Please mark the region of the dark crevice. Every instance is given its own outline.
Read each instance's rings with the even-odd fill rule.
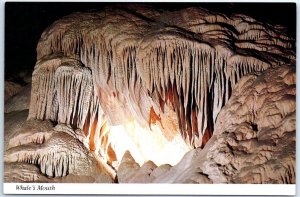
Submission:
[[[254,123],[251,123],[250,125],[253,131],[257,132],[258,130],[258,125]]]

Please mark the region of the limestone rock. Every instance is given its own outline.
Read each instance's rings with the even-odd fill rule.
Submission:
[[[165,12],[160,12],[148,6],[140,6],[128,5],[128,7],[115,6],[104,8],[101,12],[75,13],[58,20],[43,32],[37,47],[37,60],[32,77],[32,85],[28,119],[26,110],[28,88],[21,92],[22,87],[11,82],[5,83],[5,152],[4,156],[6,181],[71,182],[78,178],[88,182],[114,182],[116,172],[119,183],[295,183],[296,88],[295,63],[295,40],[282,33],[282,27],[258,21],[248,16],[233,14],[229,16],[194,7]],[[125,153],[119,165],[115,165],[118,156],[110,132],[113,126],[117,131],[123,126],[129,128],[128,136],[133,139],[138,150],[167,150],[160,156],[187,153],[176,166],[165,165],[157,167],[155,163],[150,161],[139,165],[129,152]],[[146,131],[159,142],[153,147],[143,142],[147,139]],[[13,106],[14,101],[19,105]]]
[[[213,182],[209,179],[207,174],[203,173],[201,169],[199,167],[195,167],[195,163],[197,166],[200,158],[202,161],[201,154],[204,158],[206,156],[205,155],[202,149],[198,148],[190,151],[186,154],[178,164],[173,167],[169,168],[165,173],[162,173],[153,180],[154,183],[200,183],[202,184],[207,183],[211,183]]]
[[[213,151],[225,159],[214,160],[216,163],[221,165],[220,169],[228,176],[227,181],[235,183],[295,183],[296,130],[296,74],[294,66],[285,66],[277,69],[270,69],[261,75],[257,76],[254,75],[246,77],[237,86],[230,101],[218,118],[219,121],[216,126],[217,132],[217,141],[221,144]]]
[[[127,151],[124,155],[123,157],[120,165],[117,172],[118,182],[121,183],[151,183],[154,179],[163,174],[167,172],[171,167],[171,165],[167,164],[162,165],[158,167],[156,164],[151,161],[146,162],[140,167],[138,163],[136,163],[134,159],[131,155],[129,151]]]
[[[168,164],[163,164],[165,165],[161,165],[156,168],[152,171],[151,175],[154,179],[158,177],[163,174],[164,174],[169,171],[172,166]]]
[[[76,138],[63,130],[54,130],[51,122],[47,121],[30,120],[30,121],[23,122],[21,127],[13,128],[15,129],[9,137],[8,142],[5,146],[4,160],[6,167],[5,178],[8,182],[12,182],[15,180],[19,180],[23,182],[37,181],[50,182],[67,182],[76,179],[71,177],[77,177],[78,181],[82,182],[86,181],[91,182],[114,182],[110,175],[89,152],[87,148]],[[25,169],[19,171],[16,169],[12,170],[13,166],[21,166]],[[63,177],[67,177],[71,174],[70,178],[61,178]],[[37,169],[31,165],[37,166]],[[11,176],[7,176],[9,172]]]
[[[119,184],[120,183],[128,183],[135,175],[139,169],[140,167],[138,163],[136,163],[134,159],[131,155],[129,151],[126,151],[125,154],[124,154],[119,167],[118,168],[117,175]]]
[[[296,124],[296,78],[295,67],[291,66],[285,66],[275,69],[270,68],[260,75],[251,75],[243,77],[235,87],[231,98],[221,111],[217,119],[216,128],[214,135],[203,149],[196,149],[188,152],[181,162],[172,168],[167,172],[156,178],[153,182],[168,182],[173,183],[177,182],[217,183],[278,183],[282,184],[286,183],[290,184],[295,182]]]
[[[4,96],[4,100],[6,101],[11,97],[16,94],[20,91],[21,91],[22,87],[23,86],[19,84],[11,81],[5,81],[4,88],[5,89]]]
[[[187,143],[193,147],[203,146],[212,135],[218,113],[230,97],[232,89],[242,76],[255,72],[260,72],[271,67],[275,68],[285,64],[295,63],[294,40],[281,33],[282,27],[272,25],[258,21],[248,16],[234,14],[230,17],[223,14],[211,12],[202,8],[194,7],[161,13],[148,6],[130,6],[126,7],[115,6],[106,8],[102,11],[97,13],[75,13],[55,22],[48,28],[43,33],[37,47],[37,61],[33,75],[32,84],[33,91],[31,101],[30,118],[47,119],[75,126],[82,129],[86,121],[92,123],[99,107],[111,125],[123,124],[133,119],[137,120],[141,126],[145,126],[157,123],[168,137],[172,133],[180,133]],[[94,103],[94,107],[89,107],[82,103],[83,98]],[[99,105],[94,102],[95,97],[88,94],[93,94],[98,97]],[[82,89],[87,89],[87,95],[83,95]],[[91,116],[87,116],[88,112],[83,110],[90,110]],[[66,110],[61,110],[56,106],[61,106]]]
[[[29,84],[24,87],[17,93],[13,96],[10,97],[5,103],[4,108],[5,106],[4,112],[7,113],[14,111],[20,111],[25,110],[27,109],[28,111],[30,104],[31,86],[30,84]]]
[[[49,180],[48,178],[41,173],[39,168],[37,166],[26,163],[4,163],[4,182],[20,183],[27,182],[48,182]]]
[[[11,138],[16,135],[16,134],[22,127],[26,121],[28,114],[28,110],[24,110],[22,111],[16,111],[4,114],[4,150],[8,149],[8,145]]]
[[[129,182],[130,183],[150,183],[155,178],[152,175],[153,172],[157,167],[152,161],[148,161],[142,165],[137,172],[132,178]]]

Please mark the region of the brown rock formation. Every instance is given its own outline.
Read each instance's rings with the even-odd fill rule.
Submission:
[[[5,88],[4,97],[5,97],[4,100],[6,101],[14,95],[18,93],[18,92],[22,90],[22,86],[20,84],[9,81],[5,81],[4,88]]]
[[[59,124],[55,129],[49,121],[42,121],[32,120],[24,123],[19,129],[15,129],[13,133],[5,147],[5,151],[4,160],[6,169],[5,178],[6,182],[12,182],[17,180],[23,182],[41,182],[67,182],[76,179],[71,177],[77,177],[77,182],[113,182],[111,175],[107,172],[107,170],[100,166],[101,164],[89,153],[87,148],[79,141],[80,137],[72,132],[67,133],[66,131],[71,130]],[[21,171],[13,168],[16,166],[22,166]],[[35,167],[27,165],[32,163]],[[67,176],[70,178],[65,178]]]
[[[31,86],[31,85],[32,84],[29,84],[24,87],[17,93],[8,99],[7,98],[7,102],[5,102],[5,107],[4,111],[5,113],[9,113],[13,111],[17,111],[28,110],[30,105]]]
[[[151,123],[154,117],[159,117],[162,129],[167,131],[170,125],[164,125],[164,120],[169,111],[175,111],[177,129],[188,143],[195,147],[202,146],[202,136],[207,132],[209,137],[213,131],[216,118],[221,108],[227,101],[230,96],[232,88],[242,76],[255,71],[262,71],[268,68],[295,61],[295,54],[293,50],[293,40],[280,33],[281,27],[274,26],[256,21],[250,17],[242,15],[234,15],[230,17],[198,8],[189,8],[161,14],[151,8],[130,6],[126,8],[117,7],[109,8],[99,13],[75,13],[56,22],[44,32],[37,47],[38,59],[33,76],[33,92],[29,118],[48,119],[72,125],[82,129],[85,123],[88,129],[94,123],[98,107],[103,111],[111,125],[121,124],[133,118],[143,125]],[[84,96],[94,104],[89,107],[81,101]],[[82,88],[91,90],[83,93]],[[90,136],[94,136],[89,129]]]
[[[118,176],[118,182],[121,183],[128,183],[136,173],[140,167],[138,163],[136,163],[134,159],[128,150],[124,155],[121,161],[121,163],[118,169],[117,178]]]
[[[134,159],[131,155],[129,151],[127,151],[124,155],[121,161],[121,163],[119,167],[117,172],[118,182],[121,183],[149,183],[153,182],[156,178],[162,175],[170,170],[171,166],[167,164],[159,166],[159,167],[151,161],[148,161],[144,163],[141,167],[136,163]]]
[[[188,8],[175,11],[159,12],[149,7],[130,5],[123,7],[109,7],[98,13],[74,13],[57,21],[44,31],[37,46],[37,60],[32,78],[31,100],[27,122],[23,118],[27,111],[15,112],[24,108],[8,110],[5,143],[5,181],[57,181],[64,182],[73,181],[77,177],[88,182],[113,182],[116,174],[120,183],[140,183],[153,182],[176,183],[295,183],[295,61],[294,40],[281,33],[282,27],[260,22],[250,17],[238,14],[230,16],[212,12],[199,8]],[[127,150],[120,163],[116,135],[112,131],[124,132],[133,144],[135,159]],[[190,150],[176,166],[164,165],[157,167],[156,163],[160,162],[165,155],[178,157]],[[15,127],[9,118],[17,116],[21,119]],[[156,156],[155,160],[146,162],[150,153]],[[130,148],[118,142],[123,151]],[[24,171],[15,170],[14,166],[24,167]],[[166,151],[158,156],[162,150]],[[10,179],[10,171],[13,175]]]
[[[270,68],[260,75],[254,74],[243,77],[234,89],[232,96],[221,111],[217,119],[216,128],[214,135],[204,149],[196,149],[190,152],[184,157],[180,163],[172,168],[166,173],[154,180],[155,182],[222,183],[295,183],[296,120],[296,80],[295,67],[291,66],[285,66],[280,68],[274,69]]]

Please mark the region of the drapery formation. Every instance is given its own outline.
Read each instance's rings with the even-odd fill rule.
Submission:
[[[200,8],[188,8],[175,11],[160,12],[149,7],[128,5],[127,7],[108,7],[97,13],[74,13],[57,21],[44,31],[37,48],[37,61],[33,77],[31,102],[29,118],[42,119],[49,119],[53,121],[70,125],[84,130],[89,139],[90,149],[95,151],[104,124],[108,121],[113,126],[134,119],[144,126],[150,126],[154,122],[160,122],[162,131],[168,130],[168,125],[164,125],[164,119],[168,119],[168,112],[174,111],[176,115],[176,125],[182,136],[192,147],[203,146],[212,134],[218,113],[230,97],[232,89],[242,76],[255,72],[260,72],[270,67],[278,67],[284,64],[295,63],[295,57],[293,40],[282,34],[282,27],[259,22],[250,17],[242,15],[234,15],[229,17],[225,15],[211,12]]]

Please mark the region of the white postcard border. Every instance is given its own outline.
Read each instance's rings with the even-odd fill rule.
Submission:
[[[88,183],[17,183],[3,183],[3,190],[4,194],[109,194],[122,194],[141,195],[145,194],[150,195],[217,195],[241,195],[245,194],[250,195],[296,195],[296,184],[110,184]]]

